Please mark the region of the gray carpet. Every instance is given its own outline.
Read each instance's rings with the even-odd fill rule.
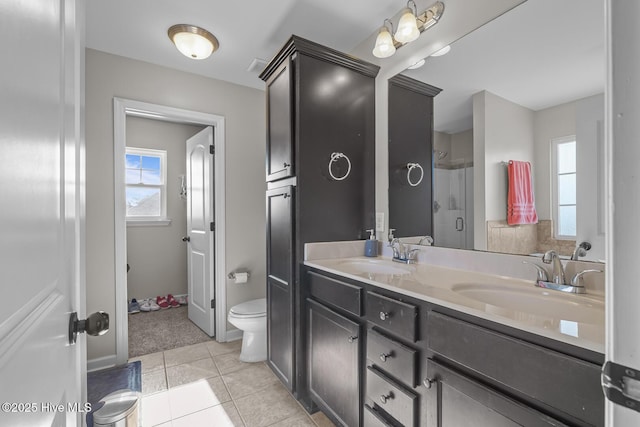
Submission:
[[[129,353],[130,358],[208,341],[212,339],[187,318],[187,306],[182,306],[177,308],[173,308],[151,312],[142,312],[128,315]]]

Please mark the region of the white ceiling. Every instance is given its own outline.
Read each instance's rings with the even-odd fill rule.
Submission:
[[[350,52],[377,31],[385,18],[395,16],[406,4],[404,0],[280,0],[270,1],[250,0],[242,1],[182,0],[88,0],[87,5],[86,47],[264,90],[264,82],[247,69],[254,58],[269,60],[293,34],[345,52]],[[406,72],[411,76],[444,89],[436,98],[435,129],[450,132],[471,128],[471,96],[478,91],[486,90],[534,110],[604,92],[604,0],[529,0],[456,42],[449,54],[438,58],[429,58],[421,70]],[[221,48],[206,60],[195,61],[181,55],[167,37],[167,28],[178,23],[198,25],[212,32],[220,42]],[[429,6],[436,0],[415,0],[420,11]],[[450,20],[459,18],[453,11],[457,2],[450,0]],[[442,20],[447,20],[447,0],[443,0],[446,8]],[[472,0],[490,3],[501,3],[495,0]]]
[[[472,128],[472,94],[486,90],[535,111],[603,92],[605,83],[604,24],[604,0],[530,0],[452,44],[451,52],[441,57],[430,57],[422,68],[403,73],[444,90],[434,100],[434,126],[437,131],[453,133]]]

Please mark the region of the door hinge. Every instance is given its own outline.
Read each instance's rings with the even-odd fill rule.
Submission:
[[[619,405],[624,406],[635,411],[640,412],[640,371],[608,361],[607,361],[602,369],[601,382],[604,393],[609,400]]]
[[[211,222],[210,225],[210,231],[213,231],[211,232],[215,231],[215,222]]]
[[[214,145],[210,145],[210,154],[213,155],[215,154],[215,147]]]
[[[211,299],[211,309],[215,309],[215,299]]]

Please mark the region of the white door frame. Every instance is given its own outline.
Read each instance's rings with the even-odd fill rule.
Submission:
[[[226,297],[225,250],[225,118],[222,116],[114,97],[114,168],[115,240],[115,285],[116,311],[115,315],[116,351],[116,364],[126,363],[128,359],[128,332],[127,281],[126,263],[127,258],[126,227],[125,177],[126,120],[127,116],[138,117],[184,124],[212,126],[214,130],[215,155],[214,160],[214,212],[216,227],[214,246],[215,260],[215,274],[213,278],[215,286],[215,294],[216,340],[222,342],[226,341]]]

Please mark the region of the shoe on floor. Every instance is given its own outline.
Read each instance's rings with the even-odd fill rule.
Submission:
[[[170,308],[170,306],[165,297],[161,296],[157,296],[156,299],[156,303],[159,307],[161,309],[165,309]]]
[[[140,311],[144,312],[148,312],[151,311],[150,304],[149,305],[150,300],[148,299],[144,299],[140,305]]]
[[[140,306],[138,302],[134,297],[129,304],[128,307],[128,313],[131,314],[139,313],[140,311]]]
[[[176,298],[177,302],[181,305],[187,305],[187,297],[185,296],[180,296]]]
[[[153,298],[151,298],[147,300],[149,305],[150,311],[156,311],[160,310],[160,307]]]
[[[168,294],[167,297],[167,301],[171,307],[179,307],[180,305],[178,301],[174,298],[172,294]]]

